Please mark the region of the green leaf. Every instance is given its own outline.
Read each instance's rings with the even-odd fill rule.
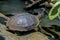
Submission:
[[[52,8],[49,13],[49,15],[48,15],[50,20],[52,20],[59,16],[60,12],[59,14],[60,6],[60,1],[56,3]]]
[[[51,0],[51,2],[55,2],[57,0]]]

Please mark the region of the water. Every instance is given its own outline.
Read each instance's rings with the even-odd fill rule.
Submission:
[[[14,13],[12,14],[16,13],[19,13],[24,12],[24,1],[22,0],[9,0],[7,1],[0,1],[0,12],[5,13],[3,14],[7,14]]]

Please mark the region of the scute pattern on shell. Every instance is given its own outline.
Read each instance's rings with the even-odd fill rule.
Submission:
[[[13,29],[14,30],[18,30],[19,28],[19,31],[23,31],[27,30],[25,31],[29,30],[34,29],[34,28],[38,23],[38,18],[34,15],[27,13],[20,13],[22,14],[18,14],[12,17],[11,18],[7,23],[9,27]]]

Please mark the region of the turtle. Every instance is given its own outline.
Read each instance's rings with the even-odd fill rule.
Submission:
[[[42,11],[42,14],[36,15],[35,15],[28,13],[23,13],[17,14],[13,16],[8,20],[7,21],[6,25],[9,30],[18,31],[28,31],[32,30],[38,26],[39,26],[40,20],[44,14]]]

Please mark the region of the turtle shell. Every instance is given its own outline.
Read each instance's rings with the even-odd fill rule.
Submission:
[[[7,21],[7,27],[11,30],[22,31],[26,31],[34,29],[34,27],[38,25],[39,24],[38,20],[39,21],[37,17],[34,15],[27,13],[20,13],[22,14],[18,14],[10,18],[11,19]]]

